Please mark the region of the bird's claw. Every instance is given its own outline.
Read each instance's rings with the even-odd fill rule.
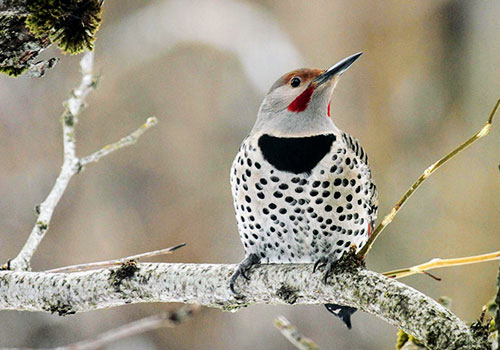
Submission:
[[[331,266],[330,268],[327,264],[327,267],[326,267],[323,279],[323,281],[326,285],[327,284],[329,275],[331,271]]]
[[[250,279],[247,274],[247,273],[250,268],[246,268],[248,269],[241,269],[240,272],[242,276],[243,277],[247,280],[251,280]]]
[[[318,260],[315,263],[313,267],[313,273],[315,273],[318,269],[319,268],[325,267],[325,273],[323,277],[323,282],[326,284],[328,280],[329,275],[333,269],[333,267],[334,261],[328,257],[323,257]]]
[[[230,289],[233,294],[239,294],[239,292],[235,290],[235,282],[240,273],[239,269],[237,269],[233,274],[230,279],[229,284]]]
[[[317,269],[317,268],[325,266],[327,262],[327,258],[325,257],[318,259],[315,263],[313,269],[313,273],[315,273]]]
[[[229,282],[229,286],[232,293],[237,295],[241,293],[235,289],[235,283],[237,279],[241,274],[246,280],[250,280],[248,273],[252,266],[260,264],[260,258],[255,254],[250,254],[241,262],[236,270],[230,278]]]

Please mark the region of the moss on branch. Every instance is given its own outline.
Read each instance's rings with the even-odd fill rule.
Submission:
[[[97,31],[101,22],[101,0],[33,0],[31,1],[5,1],[0,4],[0,46],[2,50],[0,54],[0,72],[13,76],[17,76],[23,73],[32,66],[36,57],[52,43],[56,43],[63,53],[77,54],[86,49],[91,50],[93,47]]]
[[[95,36],[101,22],[101,10],[100,1],[96,0],[32,0],[28,6],[29,15],[26,18],[26,24],[31,31],[38,37],[49,37],[52,43],[56,43],[59,48],[65,53],[77,54],[81,52],[85,49],[92,49]]]

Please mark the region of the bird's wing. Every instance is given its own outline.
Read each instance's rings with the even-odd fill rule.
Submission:
[[[373,223],[377,217],[378,207],[378,195],[377,191],[376,186],[373,181],[370,168],[368,162],[368,158],[367,154],[359,142],[356,138],[344,132],[343,131],[342,137],[349,150],[354,153],[357,159],[362,162],[365,167],[364,171],[365,175],[369,181],[370,185],[368,189],[369,193],[369,206],[371,210],[371,215]]]

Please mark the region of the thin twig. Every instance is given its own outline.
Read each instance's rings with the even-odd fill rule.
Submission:
[[[491,253],[473,256],[459,258],[443,259],[439,258],[435,258],[423,264],[422,264],[407,268],[395,270],[383,273],[383,275],[393,278],[400,278],[410,276],[415,274],[422,273],[427,274],[434,278],[437,278],[429,274],[428,271],[439,268],[466,265],[489,261],[500,260],[500,251],[496,251]]]
[[[84,99],[95,86],[92,72],[93,68],[94,56],[93,52],[86,52],[80,62],[82,74],[82,79],[79,87],[74,90],[71,98],[67,100],[64,104],[65,109],[61,117],[61,121],[63,130],[63,138],[64,158],[62,167],[54,186],[45,200],[37,207],[39,212],[38,217],[29,237],[20,252],[10,263],[8,267],[12,270],[30,270],[30,262],[33,255],[47,232],[55,208],[66,189],[71,178],[78,170],[78,160],[75,153],[75,134],[74,129],[77,122],[77,118],[84,106]]]
[[[65,109],[61,117],[61,121],[63,130],[63,141],[64,155],[63,166],[54,186],[45,200],[37,207],[38,217],[35,225],[25,244],[18,255],[12,260],[0,268],[19,271],[20,270],[29,270],[32,257],[48,230],[49,226],[54,210],[67,187],[73,175],[79,172],[86,164],[97,161],[116,150],[134,144],[143,133],[158,123],[156,117],[149,117],[146,121],[140,128],[113,144],[106,146],[100,150],[80,160],[76,155],[75,126],[78,121],[78,116],[85,105],[85,98],[91,90],[95,88],[96,84],[96,80],[92,73],[93,69],[93,60],[94,56],[92,52],[86,52],[80,62],[82,73],[82,80],[78,88],[73,91],[72,97],[63,104]]]
[[[158,122],[157,118],[153,116],[148,118],[144,124],[135,131],[125,137],[114,143],[105,146],[99,150],[88,156],[84,157],[80,160],[80,164],[82,167],[88,164],[98,162],[102,158],[119,149],[135,144],[140,136],[150,128],[156,125]]]
[[[200,305],[185,305],[177,310],[170,312],[164,312],[132,322],[111,330],[105,332],[92,339],[85,340],[65,346],[50,349],[53,350],[89,350],[100,349],[106,345],[121,339],[144,333],[153,330],[165,327],[174,327],[190,319],[194,314],[200,310]],[[1,350],[32,350],[25,348],[10,348],[8,349],[0,349]],[[44,349],[36,349],[40,350]]]
[[[500,106],[500,97],[491,112],[488,119],[482,128],[475,134],[459,146],[427,168],[422,174],[405,193],[391,210],[378,225],[366,243],[359,252],[358,255],[363,259],[365,259],[373,244],[382,231],[391,223],[396,215],[405,203],[428,177],[444,164],[451,159],[474,143],[474,142],[487,135],[490,131],[494,116]]]
[[[284,316],[280,315],[274,321],[274,326],[281,332],[283,336],[293,344],[297,349],[302,350],[320,350],[319,346],[315,342],[310,339],[303,336],[294,325],[289,322]]]
[[[73,265],[44,271],[50,273],[64,273],[84,271],[101,268],[104,268],[115,265],[119,265],[129,261],[137,261],[141,259],[148,258],[169,254],[174,251],[186,245],[186,243],[181,243],[181,244],[171,247],[164,249],[143,253],[119,259],[97,262],[81,264]]]

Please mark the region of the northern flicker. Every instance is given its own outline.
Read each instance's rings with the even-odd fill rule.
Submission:
[[[334,89],[341,76],[362,53],[358,53],[339,62],[327,70],[313,69],[299,69],[284,75],[275,82],[261,104],[255,125],[243,142],[233,162],[230,177],[239,234],[245,250],[245,257],[230,281],[231,290],[236,293],[234,286],[239,274],[247,278],[246,272],[254,265],[261,263],[313,263],[325,266],[325,281],[334,263],[353,243],[359,250],[370,236],[377,213],[377,192],[371,176],[366,153],[355,138],[337,128],[331,115],[331,100]],[[351,328],[350,316],[356,309],[334,304],[326,304],[327,309],[339,317]]]

